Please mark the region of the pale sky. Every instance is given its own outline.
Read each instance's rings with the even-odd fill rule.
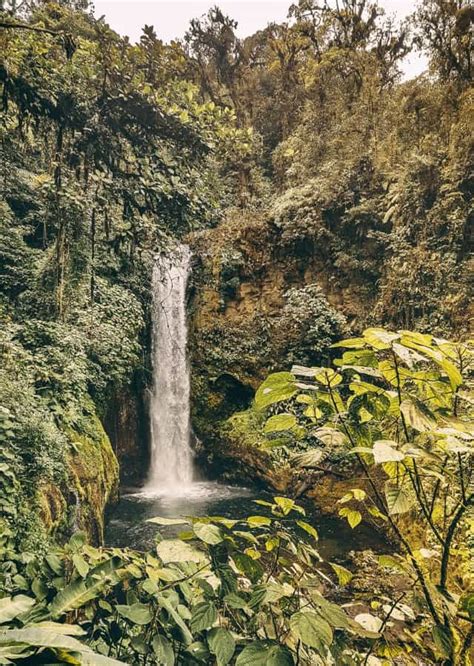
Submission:
[[[289,7],[294,0],[94,0],[96,18],[104,15],[111,27],[121,35],[128,35],[133,42],[138,41],[143,25],[153,25],[159,38],[165,41],[183,37],[191,19],[201,16],[216,4],[227,14],[239,22],[237,32],[243,38],[265,27],[269,22],[281,22],[286,19]],[[380,0],[380,5],[384,7],[388,14],[395,14],[399,19],[414,11],[414,2],[407,0]],[[410,78],[419,74],[426,68],[426,59],[414,53],[404,64],[405,78]]]

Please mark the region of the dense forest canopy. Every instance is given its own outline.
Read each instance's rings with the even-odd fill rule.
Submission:
[[[0,663],[289,665],[294,664],[442,664],[468,666],[473,638],[472,520],[473,476],[469,328],[472,259],[473,119],[472,60],[474,8],[467,0],[421,0],[404,22],[394,21],[379,3],[366,0],[300,0],[288,8],[288,20],[241,39],[235,21],[217,6],[192,21],[183,39],[164,44],[148,24],[136,45],[112,30],[104,17],[96,19],[88,0],[11,0],[0,3],[1,162],[0,241],[0,626]],[[161,544],[153,554],[102,548],[106,505],[116,500],[118,463],[104,426],[117,397],[129,390],[141,395],[150,383],[150,285],[154,256],[171,248],[177,239],[189,241],[196,253],[196,302],[214,288],[218,296],[196,316],[193,331],[195,428],[204,433],[201,421],[238,413],[230,424],[265,440],[279,464],[307,470],[341,458],[365,477],[363,488],[354,483],[335,505],[352,527],[366,519],[387,533],[394,552],[379,565],[393,584],[386,596],[355,615],[341,606],[361,603],[357,592],[345,590],[353,574],[341,565],[319,563],[316,530],[295,500],[278,496],[242,525],[223,519],[190,521],[177,555]],[[238,307],[260,279],[285,295],[270,318],[261,313],[231,330],[218,317],[239,317]],[[415,48],[429,56],[429,70],[415,79],[403,80],[401,62]],[[249,395],[269,370],[286,370],[295,362],[294,371],[270,374],[249,407]],[[329,346],[347,334],[343,351]]]

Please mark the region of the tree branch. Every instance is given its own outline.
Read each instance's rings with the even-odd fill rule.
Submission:
[[[62,31],[55,31],[50,29],[39,27],[21,23],[14,23],[10,22],[0,21],[0,28],[11,29],[21,29],[50,34],[56,36],[64,34]]]

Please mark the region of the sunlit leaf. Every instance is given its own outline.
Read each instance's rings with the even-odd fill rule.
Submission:
[[[265,425],[264,430],[265,433],[270,433],[283,431],[293,429],[297,424],[297,420],[294,414],[281,413],[273,416],[268,419]]]
[[[410,491],[403,485],[399,485],[389,482],[387,482],[385,486],[385,495],[389,512],[392,515],[405,513],[411,510],[414,505],[414,498]]]
[[[217,621],[217,610],[213,602],[209,601],[205,601],[198,604],[192,608],[192,616],[190,624],[192,631],[198,632],[210,627]]]
[[[210,630],[207,636],[207,639],[210,650],[210,652],[216,656],[217,666],[226,666],[232,659],[235,649],[235,640],[230,632],[223,628],[215,628]]]

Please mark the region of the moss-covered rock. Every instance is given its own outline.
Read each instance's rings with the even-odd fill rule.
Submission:
[[[67,504],[66,499],[60,487],[50,482],[41,485],[38,491],[37,495],[39,507],[39,515],[46,534],[54,533],[58,531],[62,528],[67,512]]]
[[[292,253],[279,253],[279,234],[268,217],[240,211],[232,214],[217,228],[195,234],[189,239],[194,255],[190,310],[190,342],[192,362],[192,397],[193,423],[197,434],[209,451],[209,440],[215,441],[216,422],[223,422],[235,412],[244,410],[250,406],[255,390],[268,373],[295,363],[317,362],[328,345],[342,333],[345,320],[339,309],[350,314],[355,308],[351,299],[344,301],[344,294],[334,281],[328,281],[318,253],[296,250]]]
[[[71,445],[65,459],[65,481],[58,485],[47,481],[41,484],[36,495],[36,500],[40,522],[38,529],[44,529],[45,539],[48,535],[62,540],[75,531],[80,530],[86,532],[91,543],[103,544],[105,514],[107,506],[117,500],[119,471],[118,463],[109,439],[96,413],[89,413],[81,418],[78,426],[67,428],[65,433]]]
[[[268,442],[262,434],[262,415],[251,408],[234,414],[230,418],[214,424],[214,428],[209,436],[207,444],[204,448],[207,468],[213,471],[221,481],[260,485],[282,493],[287,491],[291,480],[291,473],[288,465],[280,464],[272,457]]]
[[[105,509],[108,504],[116,500],[118,493],[119,466],[110,441],[97,415],[90,415],[80,432],[72,429],[67,432],[71,442],[71,450],[68,456],[67,464],[69,481],[68,494],[68,503],[70,512],[69,523],[86,532],[93,543],[103,543]]]

